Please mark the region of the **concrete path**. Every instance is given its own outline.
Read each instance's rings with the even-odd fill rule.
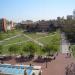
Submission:
[[[32,41],[41,46],[43,46],[43,44],[32,38],[25,34],[23,35],[31,40],[29,41]]]
[[[43,44],[39,42],[38,43],[38,39],[49,37],[51,36],[48,36],[37,38],[35,40],[28,36],[29,35],[24,34],[25,37],[29,38],[29,40],[24,41],[11,44],[3,45],[6,46],[17,44],[21,44],[25,42],[32,41],[40,45],[41,46],[43,46]],[[2,41],[5,42],[7,40],[9,40],[16,37],[20,36],[22,35],[16,35],[18,36],[14,36],[10,38],[8,38]],[[54,36],[54,35],[53,34],[53,36]]]
[[[44,46],[44,44],[38,41],[40,39],[52,36],[53,36],[55,35],[46,36],[34,39],[29,36],[25,34],[23,35],[28,38],[32,41],[41,46]]]
[[[69,47],[70,45],[65,36],[65,33],[61,33],[61,52],[64,53],[69,53]]]
[[[27,40],[25,41],[20,42],[9,44],[3,46],[8,46],[18,44],[18,45],[29,41],[31,40]]]
[[[49,64],[48,62],[48,68],[47,69],[43,67],[43,68],[42,72],[43,70],[42,75],[67,75],[65,73],[66,69],[65,71],[66,66],[72,64],[70,63],[75,62],[75,60],[71,58],[65,58],[66,54],[59,53],[55,60],[50,62]],[[45,65],[45,64],[44,63],[44,65]]]
[[[5,40],[0,41],[0,43],[4,42],[13,38],[21,36],[21,34],[18,35],[14,36],[13,36],[9,38],[3,39]]]
[[[38,38],[35,39],[37,40],[48,37],[54,36],[55,34],[54,35],[50,35]]]

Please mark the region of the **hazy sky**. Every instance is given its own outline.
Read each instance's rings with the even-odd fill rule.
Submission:
[[[3,18],[1,17],[6,18],[9,20],[19,21],[28,19],[32,20],[47,19],[45,20],[52,19],[53,19],[59,16],[65,16],[69,14],[70,16],[72,14],[73,10],[74,8],[75,10],[75,0],[0,0],[0,18]]]

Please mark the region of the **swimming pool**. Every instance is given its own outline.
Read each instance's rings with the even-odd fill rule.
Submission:
[[[31,66],[21,65],[17,66],[19,65],[15,65],[5,64],[0,64],[0,73],[12,75],[24,75],[25,68],[28,68],[26,69],[27,75],[31,75],[32,71],[32,67]]]

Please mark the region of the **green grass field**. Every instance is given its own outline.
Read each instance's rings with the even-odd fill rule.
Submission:
[[[2,44],[5,45],[12,44],[20,42],[23,42],[28,40],[28,38],[22,35],[17,37],[4,41]]]
[[[44,37],[50,34],[37,33],[25,33],[25,34],[34,39],[41,38],[39,37]]]
[[[54,39],[56,40],[56,41],[55,45],[59,45],[60,43],[60,35],[59,31],[58,31],[51,33],[44,33],[46,34],[42,33],[23,33],[19,31],[20,32],[16,31],[14,32],[15,34],[13,36],[15,35],[22,34],[19,36],[15,37],[8,40],[5,40],[1,43],[0,44],[4,45],[3,46],[3,53],[8,54],[8,49],[11,45],[16,44],[20,45],[18,44],[20,44],[21,49],[26,43],[29,43],[25,41],[32,40],[27,37],[33,38],[32,39],[37,41],[43,44],[44,45],[51,44]],[[38,49],[38,54],[40,52]],[[27,35],[29,37],[24,36]],[[38,47],[39,47],[38,43],[37,46]],[[36,44],[35,41],[34,43]],[[5,36],[5,33],[4,34]],[[9,33],[8,32],[8,34],[9,34]],[[11,36],[11,37],[12,37],[12,36]]]
[[[18,35],[23,33],[19,30],[13,30],[13,31],[1,32],[0,33],[0,41],[5,39]]]

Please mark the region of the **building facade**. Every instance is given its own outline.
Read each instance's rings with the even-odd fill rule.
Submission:
[[[72,20],[73,18],[73,16],[71,15],[67,15],[67,20]]]
[[[41,20],[41,21],[34,22],[30,21],[23,21],[19,24],[20,28],[21,28],[30,32],[32,31],[36,32],[34,31],[42,32],[46,32],[51,30],[54,29],[54,23],[50,21]]]

